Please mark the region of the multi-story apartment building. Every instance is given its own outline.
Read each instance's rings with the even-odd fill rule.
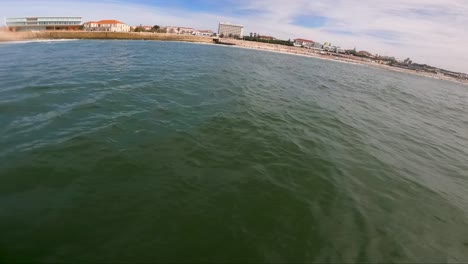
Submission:
[[[50,30],[79,30],[82,21],[82,17],[21,17],[19,18],[7,18],[5,22],[10,31],[27,31]]]

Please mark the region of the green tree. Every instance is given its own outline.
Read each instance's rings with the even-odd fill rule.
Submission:
[[[141,26],[139,26],[135,28],[134,32],[143,32],[146,30]]]
[[[151,30],[151,32],[158,32],[160,30],[160,26],[158,25],[154,25]]]

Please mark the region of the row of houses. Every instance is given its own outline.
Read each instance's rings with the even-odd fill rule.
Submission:
[[[198,30],[193,28],[183,27],[171,26],[167,26],[169,27],[165,27],[166,32],[170,34],[181,34],[188,35],[205,36],[210,37],[214,35],[215,34],[213,31],[209,30]]]
[[[130,26],[120,21],[110,19],[95,21],[89,21],[82,24],[82,17],[25,17],[21,18],[6,18],[5,23],[9,31],[31,31],[54,30],[79,30],[99,32],[129,32],[134,31],[137,27]],[[164,32],[176,34],[187,34],[199,36],[213,36],[214,32],[210,30],[198,30],[193,28],[168,26]],[[146,31],[150,31],[154,28],[150,26],[140,26]]]
[[[218,32],[216,33],[211,30],[201,30],[193,28],[188,27],[172,26],[163,27],[164,32],[171,34],[193,35],[198,36],[204,36],[209,37],[218,35],[228,37],[243,37],[243,26],[226,22],[220,22],[218,28]],[[142,29],[146,31],[150,31],[154,28],[150,26],[140,26],[136,27],[131,27],[130,30],[134,30],[138,28]]]
[[[103,20],[96,22],[87,22],[83,24],[84,30],[91,31],[97,31],[120,32],[129,32],[134,31],[137,29],[141,29],[145,31],[152,31],[154,28],[154,26],[129,26],[119,21],[115,20]],[[214,32],[210,30],[198,30],[193,28],[170,26],[164,28],[163,26],[164,32],[172,34],[181,34],[201,36],[206,36],[210,37],[214,35]]]
[[[228,37],[239,37],[243,36],[243,27],[244,26],[225,22],[221,22],[223,23],[219,23],[218,32],[217,34],[210,30],[200,30],[188,27],[172,26],[168,26],[163,28],[165,33],[174,34],[193,35],[198,36],[202,36],[209,37],[217,35]],[[87,22],[83,24],[83,30],[90,31],[120,32],[126,32],[135,31],[137,28],[146,31],[152,31],[155,27],[147,26],[129,26],[122,22],[115,20],[102,20],[100,21],[93,21]],[[267,36],[262,37],[267,38],[273,39],[273,37]]]
[[[293,45],[297,47],[301,47],[311,49],[329,52],[336,53],[342,53],[343,55],[347,51],[343,48],[335,46],[333,46],[329,43],[327,43],[321,44],[321,43],[306,39],[300,39],[300,38],[294,40]]]

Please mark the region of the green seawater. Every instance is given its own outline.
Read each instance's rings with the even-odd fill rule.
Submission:
[[[415,263],[468,262],[468,87],[459,84],[367,67],[289,55],[208,45],[139,41],[81,41],[0,44],[0,262],[142,263],[147,262],[227,262],[231,263],[294,262],[301,263],[398,262]]]

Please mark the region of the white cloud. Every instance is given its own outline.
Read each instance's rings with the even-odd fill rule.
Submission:
[[[97,1],[33,0],[1,0],[0,9],[0,17],[25,16],[72,15],[83,16],[85,20],[91,20],[108,18],[117,19],[133,25],[144,24],[173,25],[188,26],[216,30],[218,21],[228,21],[245,24],[245,32],[257,32],[288,39],[298,37],[308,38],[322,42],[328,41],[347,48],[356,48],[386,55],[392,55],[402,58],[411,57],[414,61],[460,71],[468,72],[468,53],[465,47],[468,41],[468,3],[464,0],[360,0],[337,0],[333,1],[321,0],[312,1],[308,0],[225,0],[226,9],[219,12],[197,12],[179,8],[130,3],[123,1]],[[295,17],[308,15],[326,18],[326,23],[320,27],[309,28],[305,25],[293,25]],[[242,10],[257,10],[257,12],[248,12],[242,15]]]

